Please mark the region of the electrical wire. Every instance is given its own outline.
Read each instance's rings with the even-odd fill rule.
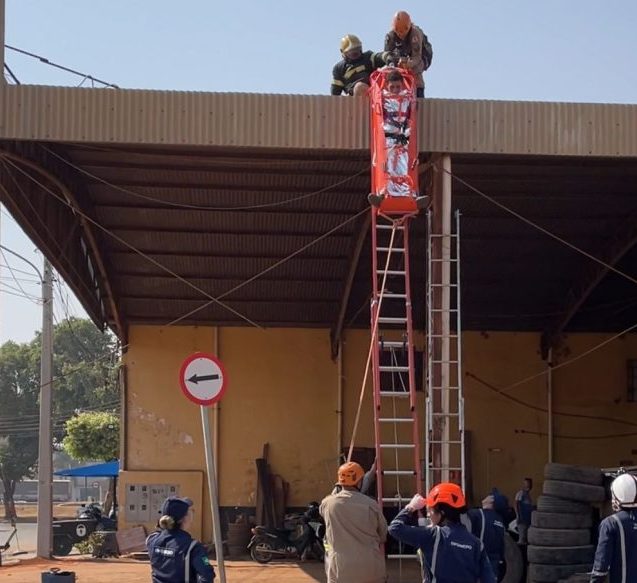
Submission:
[[[596,435],[577,435],[559,434],[553,433],[552,438],[575,440],[589,440],[608,439],[612,439],[637,436],[637,430],[636,432]],[[536,435],[541,436],[548,436],[548,433],[544,432],[520,429],[514,429],[515,433]]]
[[[10,265],[3,249],[0,248],[0,255],[4,260],[6,265],[9,270],[12,277],[19,289],[25,296],[29,296],[29,295],[18,280],[15,274],[11,265]]]
[[[368,166],[362,169],[358,172],[340,181],[327,186],[316,191],[273,203],[264,203],[255,205],[228,207],[222,207],[203,205],[198,205],[168,201],[140,193],[132,190],[112,183],[96,175],[73,163],[46,146],[40,144],[41,148],[81,173],[104,184],[109,187],[121,192],[141,199],[170,207],[194,210],[229,211],[243,211],[270,208],[282,206],[310,198],[330,191],[348,182],[361,175],[369,170]]]
[[[47,65],[81,77],[85,80],[87,79],[110,88],[119,89],[119,86],[102,80],[87,74],[85,74],[75,70],[53,62],[46,58],[31,52],[5,44],[5,48],[29,57],[34,58]]]

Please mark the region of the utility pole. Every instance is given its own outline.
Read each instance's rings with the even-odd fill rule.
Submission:
[[[53,301],[52,268],[50,263],[45,257],[42,284],[43,315],[42,324],[41,347],[41,378],[40,401],[38,474],[37,538],[37,555],[41,558],[50,558],[52,547],[52,424],[51,420],[52,410],[52,401],[51,397],[52,389],[53,341],[52,335],[53,330]]]

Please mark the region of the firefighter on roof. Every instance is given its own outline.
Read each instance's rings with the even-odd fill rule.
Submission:
[[[384,66],[389,56],[387,53],[375,53],[371,51],[363,51],[362,42],[356,35],[348,34],[341,39],[340,50],[343,58],[334,66],[331,87],[331,95],[338,95],[345,94],[353,96],[365,96],[370,86],[369,76],[373,71]]]

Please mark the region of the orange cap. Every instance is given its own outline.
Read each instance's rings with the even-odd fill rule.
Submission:
[[[393,16],[392,28],[395,33],[403,40],[407,35],[411,29],[412,24],[410,15],[405,11],[399,11]]]
[[[461,488],[456,484],[447,482],[438,484],[431,489],[426,499],[426,503],[428,507],[432,507],[438,504],[446,504],[454,508],[460,509],[466,505],[466,501]]]
[[[356,486],[364,476],[364,470],[357,462],[346,462],[339,467],[338,472],[338,484],[344,486]]]

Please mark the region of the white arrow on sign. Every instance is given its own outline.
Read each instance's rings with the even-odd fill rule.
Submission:
[[[181,368],[180,377],[180,382],[182,390],[187,397],[192,401],[203,406],[208,406],[213,404],[221,398],[225,389],[225,376],[223,368],[220,362],[214,355],[202,353],[196,353],[185,360]]]

